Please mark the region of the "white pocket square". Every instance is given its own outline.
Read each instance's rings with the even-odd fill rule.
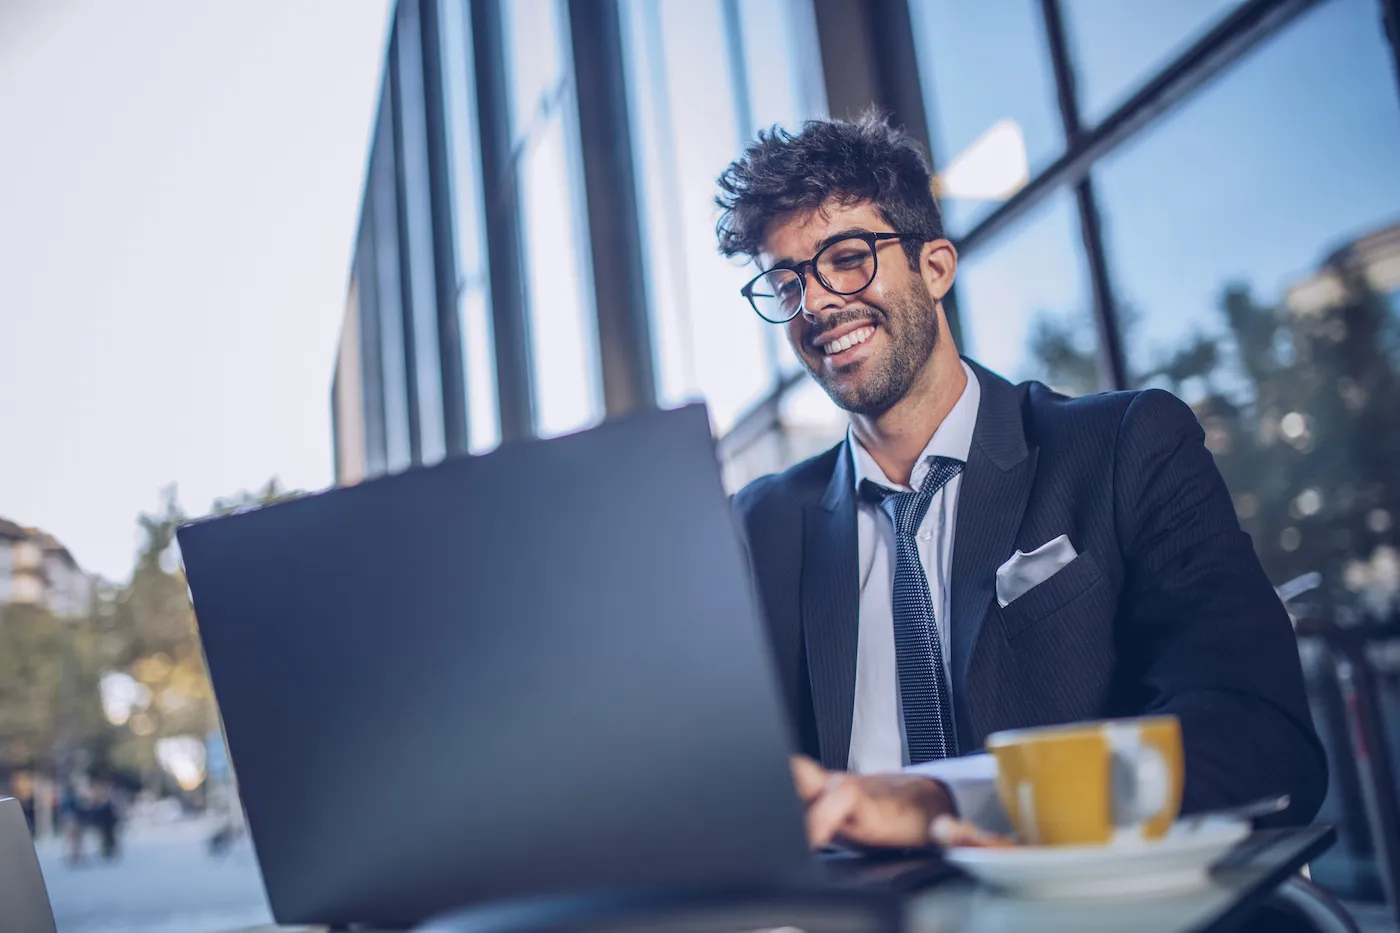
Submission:
[[[999,605],[1004,608],[1032,588],[1048,579],[1079,556],[1066,535],[1062,534],[1030,552],[1017,551],[996,570],[996,594]]]

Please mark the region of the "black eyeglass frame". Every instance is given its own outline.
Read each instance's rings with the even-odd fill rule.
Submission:
[[[931,238],[923,234],[899,232],[875,232],[868,231],[842,236],[826,244],[808,260],[789,266],[777,266],[760,272],[740,288],[741,295],[747,299],[755,312],[764,321],[775,324],[785,324],[801,314],[805,306],[806,278],[805,269],[809,268],[823,287],[831,293],[845,296],[856,294],[868,288],[878,274],[879,256],[876,243],[893,240],[916,240],[922,243],[930,242]],[[835,288],[820,271],[818,261],[827,250],[850,240],[861,240],[867,243],[872,257],[871,276],[858,288],[845,291]],[[796,309],[792,314],[779,320],[769,317],[759,310],[753,296],[753,288],[762,279],[776,271],[791,271],[797,275],[801,292]]]

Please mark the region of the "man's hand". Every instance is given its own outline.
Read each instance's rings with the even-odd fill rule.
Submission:
[[[806,756],[792,756],[791,764],[798,793],[806,808],[806,826],[810,847],[817,848],[834,843],[856,847],[895,848],[920,848],[930,845],[930,826],[936,817],[954,812],[951,798],[944,785],[928,777],[909,774],[858,775],[827,771]]]

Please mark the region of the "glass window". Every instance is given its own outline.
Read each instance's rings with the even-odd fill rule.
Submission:
[[[809,38],[803,27],[810,31],[810,39],[815,42],[815,25],[809,3],[790,0],[723,0],[738,14],[739,41],[747,87],[747,110],[752,121],[751,131],[775,125],[794,130],[825,107],[817,100],[824,95],[820,75],[812,76],[805,61],[816,56],[800,54],[803,40]]]
[[[452,195],[458,281],[457,285],[468,422],[468,448],[471,453],[483,453],[499,445],[500,433],[495,364],[495,346],[486,264],[483,194],[481,186],[473,59],[466,0],[448,0],[442,4],[440,21],[450,183]]]
[[[1345,606],[1374,609],[1397,602],[1393,572],[1400,505],[1400,366],[1394,353],[1400,327],[1387,296],[1400,278],[1400,114],[1392,63],[1371,0],[1337,0],[1317,7],[1178,111],[1102,164],[1096,174],[1120,296],[1136,313],[1124,322],[1129,367],[1138,382],[1172,389],[1194,406],[1266,569],[1276,585],[1313,570],[1322,573],[1326,595]]]
[[[844,437],[849,421],[849,415],[833,403],[825,391],[812,378],[804,378],[785,393],[780,406],[780,421],[788,448],[789,463],[799,461],[816,455],[828,449]]]
[[[1168,3],[1125,3],[1120,0],[1061,0],[1066,32],[1072,52],[1081,118],[1086,127],[1098,123],[1150,78],[1239,5],[1239,0],[1174,0]]]
[[[627,60],[630,118],[647,275],[658,398],[662,404],[677,404],[700,397],[694,350],[688,335],[692,329],[692,289],[686,231],[681,228],[682,199],[677,157],[677,145],[661,34],[660,12],[654,0],[624,0],[620,10]]]
[[[740,153],[754,127],[778,123],[791,126],[814,114],[815,97],[800,65],[796,38],[780,26],[794,9],[792,0],[745,1],[733,9],[740,29],[738,50],[726,30],[724,0],[682,4],[644,0],[628,0],[623,6],[636,159],[647,248],[648,278],[660,401],[669,405],[702,396],[707,402],[717,431],[723,432],[773,384],[780,360],[795,365],[780,329],[759,321],[737,291],[753,272],[718,255],[714,233],[716,177]],[[728,62],[737,51],[744,67],[696,69],[693,61]],[[741,74],[750,89],[742,100],[734,79]]]
[[[741,444],[735,444],[736,437],[731,435],[720,443],[725,488],[732,493],[758,477],[780,471],[795,463],[821,453],[843,439],[849,422],[848,415],[834,404],[822,388],[813,379],[804,377],[787,390],[779,401],[777,422],[766,430]]]
[[[796,132],[804,121],[825,114],[826,106],[818,55],[803,54],[803,49],[816,47],[817,39],[815,16],[808,0],[724,0],[725,6],[737,12],[737,44],[743,66],[743,86],[735,89],[737,103],[752,125],[746,129],[740,124],[740,150],[746,146],[760,129],[777,125]],[[802,365],[779,328],[764,328],[764,344],[769,363],[785,373],[800,371]]]
[[[566,52],[568,42],[561,0],[512,0],[501,4],[506,44],[512,138],[517,144],[533,138],[538,131],[538,125],[551,119],[566,102],[569,86]]]
[[[332,389],[333,405],[333,439],[335,447],[336,482],[342,485],[353,485],[367,477],[367,457],[365,377],[361,363],[363,349],[359,322],[361,311],[357,300],[358,274],[352,274],[343,322]]]
[[[398,227],[391,97],[386,86],[382,99],[370,167],[369,202],[366,206],[372,220],[376,290],[375,303],[378,314],[386,457],[385,470],[395,472],[410,466],[411,460]]]
[[[1049,164],[1063,149],[1064,141],[1040,12],[1035,0],[969,3],[962,0],[911,0],[910,9],[934,148],[947,229],[954,235],[962,234],[1027,182],[1030,174]]]
[[[401,176],[405,224],[408,288],[411,304],[414,380],[417,403],[421,463],[432,464],[442,460],[446,453],[442,392],[441,359],[439,354],[436,289],[428,167],[427,136],[420,21],[417,3],[407,2],[399,5],[395,37],[400,134]]]
[[[357,314],[357,333],[359,345],[359,362],[363,372],[365,477],[382,475],[386,468],[386,451],[383,370],[383,355],[380,336],[381,326],[378,304],[377,250],[375,245],[372,203],[367,193],[355,248],[355,256],[351,287]]]
[[[956,282],[965,354],[1014,382],[1036,378],[1067,394],[1080,394],[1098,389],[1097,336],[1092,314],[1092,300],[1074,200],[1069,191],[1061,189],[998,238],[961,261]]]
[[[537,432],[546,437],[580,429],[599,419],[603,413],[593,310],[588,295],[589,261],[580,194],[583,189],[577,146],[576,108],[568,75],[567,36],[562,6],[554,0],[503,3],[510,52],[512,132],[516,140],[515,175],[520,188],[525,248],[531,358],[536,399]]]

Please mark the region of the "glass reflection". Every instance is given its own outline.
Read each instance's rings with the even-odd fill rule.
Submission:
[[[368,203],[366,209],[373,231],[371,239],[376,287],[373,306],[377,309],[386,456],[385,469],[390,472],[402,471],[411,464],[408,399],[398,224],[391,97],[386,89],[382,99],[369,175]]]
[[[427,135],[420,20],[417,3],[404,3],[399,6],[395,36],[400,147],[404,234],[407,240],[405,277],[411,306],[407,318],[412,328],[413,371],[411,375],[417,407],[419,453],[422,464],[437,463],[446,455],[445,430],[442,396],[443,387],[438,342],[437,308],[428,168]]]
[[[1093,125],[1106,116],[1144,82],[1181,53],[1240,4],[1238,0],[1175,0],[1169,3],[1123,3],[1112,0],[1060,0],[1073,61],[1081,118],[1085,125]]]
[[[713,232],[716,217],[714,179],[741,150],[756,119],[795,123],[810,115],[793,110],[811,104],[812,96],[792,87],[801,72],[793,60],[794,50],[783,32],[754,35],[755,27],[773,19],[791,0],[740,3],[736,10],[742,49],[732,47],[722,0],[686,4],[631,0],[622,7],[630,71],[641,77],[631,87],[637,166],[647,240],[648,284],[653,314],[659,397],[664,405],[702,396],[709,405],[717,430],[724,431],[774,383],[779,361],[791,356],[780,333],[772,333],[739,296],[739,289],[757,270],[737,266],[717,254]],[[737,51],[744,67],[694,68],[694,61],[726,62]],[[754,99],[742,99],[734,79],[741,73]]]
[[[997,3],[968,3],[957,0],[920,0],[909,4],[934,149],[935,168],[947,171],[940,183],[946,226],[951,235],[962,235],[1023,184],[1025,178],[1048,165],[1063,150],[1064,140],[1038,3],[1033,0],[1007,0]]]
[[[536,399],[536,430],[544,437],[584,428],[601,417],[603,409],[591,304],[585,290],[588,242],[581,214],[582,176],[577,154],[576,107],[573,99],[564,8],[555,0],[530,0],[503,5],[510,60],[512,134],[516,140],[515,174],[520,188],[525,247],[531,363]]]
[[[449,0],[442,4],[441,28],[445,116],[450,157],[449,176],[452,191],[464,379],[467,398],[468,448],[473,454],[487,451],[498,445],[500,434],[496,383],[494,335],[487,278],[482,187],[479,168],[476,99],[472,51],[465,0]]]
[[[1338,0],[1317,8],[1153,131],[1103,164],[1098,175],[1110,251],[1122,297],[1137,313],[1124,321],[1130,370],[1137,382],[1168,387],[1194,405],[1236,503],[1237,512],[1275,585],[1313,571],[1322,573],[1325,598],[1366,612],[1400,604],[1400,579],[1388,575],[1396,556],[1395,518],[1400,502],[1400,369],[1395,352],[1400,330],[1394,309],[1400,263],[1400,110],[1389,55],[1367,0]],[[1326,58],[1327,70],[1309,66]]]
[[[1069,191],[1061,190],[993,242],[985,245],[961,262],[956,280],[965,354],[1012,381],[1039,379],[1072,396],[1098,389],[1097,342],[1091,311],[1092,303],[1074,203]]]

